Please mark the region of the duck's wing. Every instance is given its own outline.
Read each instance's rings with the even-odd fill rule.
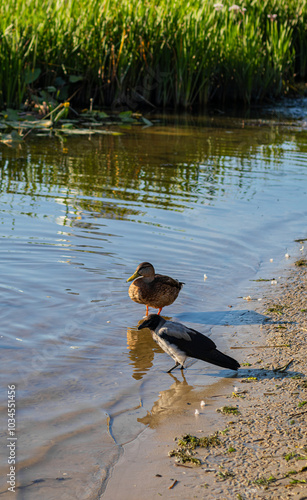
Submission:
[[[156,274],[154,280],[155,284],[167,285],[168,286],[176,288],[181,289],[184,283],[182,283],[178,281],[177,280],[165,275]]]

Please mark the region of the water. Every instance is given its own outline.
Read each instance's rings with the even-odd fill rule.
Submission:
[[[17,386],[17,413],[18,499],[99,498],[111,466],[119,457],[122,445],[135,439],[148,425],[147,413],[159,406],[159,393],[166,394],[174,382],[166,373],[173,361],[162,353],[146,332],[137,332],[137,326],[146,308],[130,301],[126,281],[141,261],[153,262],[157,271],[186,282],[175,304],[163,310],[164,315],[194,326],[211,336],[227,353],[234,344],[249,341],[247,323],[260,324],[263,318],[249,311],[248,303],[238,298],[248,295],[255,278],[277,278],[281,268],[291,265],[284,255],[300,252],[294,238],[306,237],[307,146],[305,122],[301,115],[298,120],[280,124],[275,119],[258,120],[169,117],[148,128],[122,128],[123,135],[68,139],[64,144],[57,139],[33,138],[15,147],[0,146],[1,162],[0,207],[1,237],[0,256],[1,332],[0,336],[2,397],[1,402],[1,441],[7,443],[7,413],[6,388],[9,383]],[[187,370],[188,389],[206,385],[211,392],[231,375],[229,371],[197,362]],[[8,450],[1,446],[1,477],[6,478]],[[0,491],[5,492],[8,486],[3,478]]]

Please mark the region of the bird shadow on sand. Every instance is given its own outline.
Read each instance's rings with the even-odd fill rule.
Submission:
[[[226,326],[231,325],[235,326],[240,325],[272,324],[276,322],[269,317],[251,310],[231,310],[227,311],[219,311],[197,312],[185,312],[177,314],[173,321],[191,322],[197,324],[212,325],[222,325]]]
[[[242,379],[240,383],[247,383],[254,382],[265,379],[281,379],[287,377],[296,377],[294,378],[304,377],[303,373],[300,372],[287,370],[287,367],[279,367],[267,369],[265,368],[249,368],[241,367],[236,371],[233,370],[220,368],[216,366],[207,365],[211,367],[211,371],[205,370],[201,376],[198,372],[196,379],[196,386],[199,382],[199,380],[202,376],[206,378],[233,378]],[[180,372],[184,380],[187,375],[193,376],[193,365],[203,362],[198,360],[194,360],[189,362],[184,370],[182,371],[178,368],[173,373],[175,377],[180,377]]]
[[[240,382],[246,383],[265,379],[278,379],[296,377],[294,378],[304,377],[304,374],[300,372],[287,370],[282,367],[278,368],[269,369],[263,368],[256,369],[252,368],[250,369],[240,368],[237,374],[238,378],[244,379]]]

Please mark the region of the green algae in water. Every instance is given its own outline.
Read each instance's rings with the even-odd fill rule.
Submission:
[[[227,470],[223,471],[218,472],[218,477],[221,479],[219,480],[225,481],[227,479],[232,478],[236,475],[235,474]]]
[[[176,450],[171,450],[168,454],[168,456],[176,458],[176,462],[179,463],[183,464],[188,463],[193,464],[199,466],[201,465],[201,460],[192,456],[192,454],[189,450],[187,451],[178,449]]]
[[[295,264],[298,267],[307,266],[307,259],[300,259],[296,261]]]
[[[197,447],[204,448],[219,446],[221,443],[217,432],[210,436],[206,436],[199,438],[190,434],[186,434],[177,440],[178,448],[170,451],[168,454],[171,457],[175,457],[177,463],[183,463],[181,464],[190,463],[196,465],[201,465],[201,460],[194,457],[195,452],[194,451]]]
[[[269,313],[271,313],[282,314],[284,307],[283,305],[278,304],[274,304],[273,306],[268,308],[266,312]]]
[[[270,476],[269,478],[262,477],[256,480],[255,479],[255,484],[265,486],[270,484],[271,483],[276,481],[276,478],[274,476]]]
[[[293,459],[298,460],[307,460],[307,456],[302,455],[294,451],[292,452],[287,453],[289,454],[284,455],[284,459],[287,461],[289,461]],[[304,450],[305,452],[305,449]]]
[[[216,411],[220,413],[227,414],[239,415],[240,412],[239,411],[237,407],[231,406],[224,406],[222,407],[217,409]]]
[[[214,434],[210,436],[206,436],[199,438],[195,436],[193,436],[189,434],[184,435],[181,439],[178,440],[178,446],[187,448],[192,449],[194,450],[196,447],[200,447],[207,448],[211,446],[217,446],[221,444],[219,439],[218,437],[218,433],[214,433]]]

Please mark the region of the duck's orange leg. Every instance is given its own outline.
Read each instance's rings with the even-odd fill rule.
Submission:
[[[146,316],[148,316],[149,310],[149,308],[147,304],[146,306]]]
[[[162,307],[160,308],[159,309],[157,314],[160,315],[161,311],[162,311]]]

